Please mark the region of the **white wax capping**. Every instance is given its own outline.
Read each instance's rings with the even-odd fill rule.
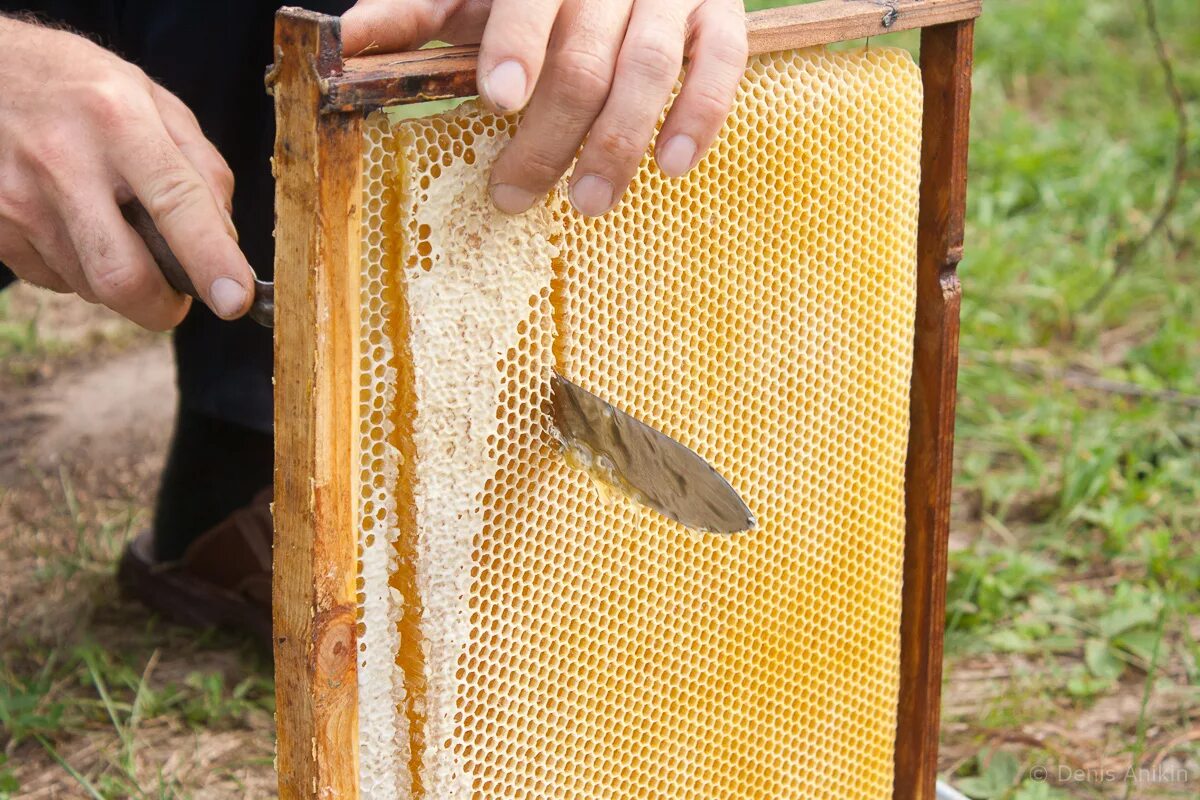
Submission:
[[[491,204],[487,188],[489,166],[509,137],[492,133],[474,139],[475,165],[458,159],[431,179],[416,213],[418,227],[429,226],[431,268],[418,264],[407,269],[405,277],[410,314],[410,343],[417,400],[414,440],[417,460],[415,491],[418,530],[416,564],[417,588],[424,605],[421,621],[427,683],[425,777],[428,798],[469,797],[470,779],[442,747],[454,734],[459,656],[466,651],[471,631],[468,606],[474,538],[483,530],[482,493],[499,466],[489,452],[489,437],[495,430],[497,400],[505,377],[496,365],[519,342],[518,325],[529,315],[529,301],[550,285],[557,247],[551,240],[562,230],[544,203],[518,216],[503,214]]]

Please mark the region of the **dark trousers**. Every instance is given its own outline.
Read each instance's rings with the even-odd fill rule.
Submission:
[[[48,23],[64,25],[86,35],[140,66],[148,75],[179,96],[195,113],[203,130],[230,164],[236,180],[233,217],[243,250],[260,277],[269,278],[273,271],[273,182],[269,168],[275,130],[272,106],[262,81],[272,57],[273,14],[281,1],[249,0],[0,0],[0,11],[29,11]],[[272,425],[272,345],[270,332],[245,319],[234,322],[223,322],[198,302],[173,335],[182,410],[269,433]],[[337,15],[353,4],[351,0],[304,0],[304,6]],[[0,263],[0,287],[11,281],[13,275]]]

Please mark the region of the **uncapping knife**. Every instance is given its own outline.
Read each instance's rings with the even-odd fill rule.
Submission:
[[[709,532],[734,533],[755,527],[754,516],[730,484],[711,465],[691,449],[634,418],[555,372],[552,377],[552,418],[565,456],[598,480],[631,499],[691,528]],[[143,239],[171,288],[200,300],[197,290],[144,207],[136,201],[122,206],[122,214]],[[273,327],[273,284],[255,279],[255,299],[248,315],[262,326]]]
[[[121,212],[126,220],[142,238],[169,285],[177,291],[203,302],[189,277],[155,224],[149,213],[139,201],[135,200],[121,206]],[[254,282],[254,298],[248,316],[257,323],[269,328],[273,327],[274,307],[273,283],[259,280],[255,275]]]

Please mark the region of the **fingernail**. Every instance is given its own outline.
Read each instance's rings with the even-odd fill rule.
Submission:
[[[570,190],[570,201],[577,211],[588,216],[600,216],[609,210],[613,203],[613,186],[609,180],[593,175],[586,175],[574,184]]]
[[[225,318],[231,317],[239,313],[244,306],[247,295],[246,289],[239,282],[227,277],[219,277],[211,284],[209,295],[215,312],[219,316]]]
[[[661,170],[670,177],[679,177],[683,175],[690,169],[697,150],[697,145],[691,137],[686,135],[676,135],[663,144],[657,151],[656,159]]]
[[[503,111],[515,111],[523,105],[527,89],[527,79],[525,71],[521,64],[514,60],[507,60],[494,67],[484,80],[483,93],[494,106]]]
[[[519,214],[527,210],[535,203],[537,196],[533,193],[510,184],[492,184],[490,191],[494,205],[504,213],[513,214]]]

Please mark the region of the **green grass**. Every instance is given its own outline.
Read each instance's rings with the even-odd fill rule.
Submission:
[[[1150,241],[1098,309],[1085,313],[1087,301],[1113,270],[1116,248],[1141,236],[1168,186],[1176,125],[1138,3],[1068,0],[1051,4],[1027,2],[992,3],[979,29],[971,166],[967,259],[961,267],[964,285],[957,484],[979,508],[978,544],[954,556],[949,623],[953,654],[983,647],[996,640],[1035,647],[1053,635],[1093,643],[1097,635],[1144,668],[1147,644],[1110,639],[1150,631],[1161,612],[1174,632],[1198,607],[1200,504],[1200,346],[1196,331],[1200,298],[1194,235],[1200,228],[1200,192],[1190,179],[1164,234]],[[1200,116],[1200,22],[1191,3],[1158,1],[1158,8],[1192,118]],[[1063,583],[1093,575],[1116,576],[1100,594],[1064,590]],[[1101,658],[1087,659],[1090,678],[1113,679],[1117,666]],[[1137,617],[1131,630],[1113,622],[1115,613]],[[1188,648],[1187,641],[1168,635],[1168,647]],[[1190,145],[1193,166],[1200,161],[1200,146]]]
[[[160,762],[165,755],[157,751],[148,759],[139,759],[139,750],[154,740],[141,729],[160,730],[184,726],[203,736],[226,730],[261,728],[260,717],[274,712],[274,694],[269,672],[259,664],[231,685],[222,672],[198,670],[183,673],[180,679],[161,680],[154,674],[161,654],[137,645],[138,632],[130,632],[134,646],[117,647],[89,639],[67,649],[30,641],[21,662],[0,666],[0,726],[5,734],[0,759],[0,799],[19,796],[20,786],[6,761],[8,752],[27,755],[38,748],[70,775],[91,798],[178,798],[190,796],[192,790],[160,772],[148,780],[146,763]],[[110,740],[100,763],[86,770],[77,769],[61,751],[60,743],[87,731],[106,731]],[[208,634],[191,636],[191,643],[175,642],[179,650],[201,652],[207,647],[229,648],[228,640]],[[159,637],[152,630],[141,634],[147,641]],[[248,656],[247,663],[254,666],[256,659]]]
[[[1176,122],[1138,1],[1116,0],[988,0],[977,34],[966,259],[959,270],[964,286],[954,528],[947,615],[948,698],[954,698],[956,677],[983,664],[1002,667],[994,691],[947,715],[943,753],[957,785],[973,797],[1022,800],[1074,797],[1158,796],[1118,784],[1053,785],[1031,779],[1031,767],[1103,756],[1125,765],[1164,751],[1197,759],[1196,743],[1178,737],[1195,728],[1200,696],[1200,649],[1190,625],[1200,611],[1200,280],[1195,239],[1200,224],[1200,18],[1193,0],[1156,0],[1159,14],[1193,123],[1188,179],[1166,228],[1140,251],[1103,303],[1089,310],[1088,301],[1114,270],[1118,249],[1146,232],[1170,182]],[[65,644],[36,639],[6,647],[0,670],[0,799],[20,796],[16,760],[33,754],[57,762],[90,797],[183,797],[196,788],[144,773],[145,730],[235,730],[273,709],[270,679],[261,666],[229,671],[189,667],[163,678],[158,649],[199,657],[230,643],[152,628],[128,632],[119,644],[85,637]],[[39,568],[38,582],[107,581],[113,557],[130,532],[131,514],[87,515],[65,473],[57,481],[57,526],[77,532],[80,546]],[[0,294],[0,359],[23,366],[59,354],[36,317],[14,317]],[[103,764],[79,770],[63,748],[75,734],[99,731],[109,736]],[[1077,739],[1013,739],[1050,726],[1078,733]],[[1132,701],[1085,730],[1081,721],[1121,698]],[[1162,786],[1163,796],[1195,796],[1184,787]],[[915,34],[885,40],[916,48]]]
[[[38,315],[36,314],[28,318],[18,318],[11,312],[11,298],[8,294],[0,292],[0,357],[5,363],[17,356],[41,356],[45,354],[45,344],[41,334]]]
[[[102,355],[97,350],[103,346],[111,352],[135,341],[147,341],[158,334],[152,334],[98,307],[87,307],[76,304],[75,312],[62,317],[62,303],[56,302],[59,297],[47,291],[22,287],[25,291],[0,291],[0,392],[8,386],[34,382],[48,369],[59,366],[85,355]]]
[[[1139,712],[1116,721],[1123,743],[1106,753],[1116,760],[1137,761],[1146,753],[1148,725],[1175,732],[1194,725],[1200,653],[1188,627],[1200,608],[1200,414],[1194,401],[1200,393],[1200,283],[1194,237],[1200,226],[1200,194],[1194,181],[1200,149],[1193,136],[1188,181],[1163,233],[1148,242],[1100,305],[1089,311],[1088,301],[1113,271],[1119,247],[1142,236],[1166,193],[1172,170],[1176,123],[1139,2],[1067,0],[1053,3],[1009,1],[989,4],[978,31],[966,261],[960,267],[964,289],[956,486],[959,500],[978,509],[959,530],[964,545],[951,559],[947,643],[951,672],[959,659],[1015,654],[1032,661],[1043,677],[1041,698],[991,720],[987,707],[973,723],[979,740],[1018,728],[1050,708],[1056,716],[1084,710],[1119,692],[1140,696]],[[1188,0],[1157,0],[1157,10],[1195,129],[1200,118],[1200,19]],[[1017,797],[1060,790],[1022,780],[1005,757],[1000,776],[986,759],[964,765],[973,797]],[[1174,718],[1148,719],[1153,694],[1173,686],[1194,690]],[[1029,751],[1022,767],[1036,763],[1037,753]],[[1096,787],[1065,786],[1083,795]],[[1125,786],[1106,788],[1123,797]]]

